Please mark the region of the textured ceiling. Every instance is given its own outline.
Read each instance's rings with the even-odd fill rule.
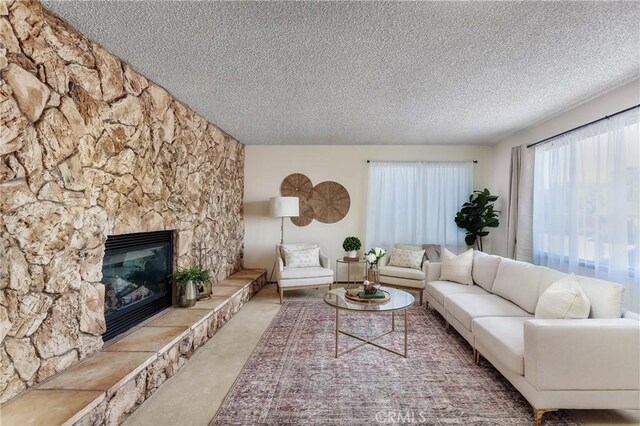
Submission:
[[[107,48],[245,144],[448,144],[491,143],[640,76],[640,2],[270,2],[44,1],[45,5],[94,40]]]

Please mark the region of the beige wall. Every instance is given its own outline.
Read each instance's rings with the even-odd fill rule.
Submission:
[[[366,160],[438,161],[458,161],[479,160],[475,167],[474,188],[483,188],[490,183],[492,175],[492,146],[278,146],[245,146],[245,244],[244,263],[246,267],[259,267],[271,269],[274,261],[274,245],[280,241],[280,220],[269,217],[268,202],[270,197],[279,195],[280,184],[287,175],[298,172],[307,175],[314,185],[327,180],[339,181],[348,191],[351,198],[351,206],[346,218],[334,224],[325,224],[314,221],[306,227],[297,227],[285,218],[285,242],[317,241],[332,260],[332,265],[335,269],[335,259],[345,255],[341,246],[345,236],[356,235],[365,243],[366,199],[368,170]],[[346,278],[342,272],[338,279]]]
[[[305,174],[316,184],[325,180],[334,180],[345,186],[351,197],[351,209],[343,220],[334,224],[323,224],[316,221],[306,227],[298,228],[285,218],[285,242],[318,241],[333,261],[344,254],[340,245],[347,235],[356,235],[364,242],[366,215],[367,165],[365,160],[440,161],[454,161],[479,160],[475,167],[474,186],[477,190],[486,187],[499,196],[497,207],[505,213],[501,219],[501,227],[492,231],[486,251],[504,255],[506,251],[506,228],[505,218],[508,199],[510,148],[517,145],[534,142],[640,103],[640,80],[635,80],[555,117],[521,131],[492,146],[247,146],[245,166],[245,266],[271,268],[274,260],[273,250],[280,237],[280,220],[268,217],[268,198],[279,195],[280,182],[289,174],[299,172]],[[345,278],[341,272],[339,279]]]
[[[510,152],[512,147],[522,144],[530,144],[605,116],[636,105],[640,103],[640,78],[582,104],[553,118],[518,132],[498,143],[494,147],[492,174],[489,187],[499,198],[498,208],[504,212],[503,217],[506,218],[508,202],[510,162]],[[506,255],[506,220],[503,219],[499,228],[494,231],[492,238],[492,248],[494,253],[501,255]]]

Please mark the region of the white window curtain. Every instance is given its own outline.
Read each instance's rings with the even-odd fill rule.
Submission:
[[[389,249],[396,243],[423,244],[438,244],[451,250],[457,252],[466,247],[464,240],[464,231],[456,226],[454,219],[462,204],[467,201],[473,187],[473,162],[371,162],[369,168],[366,233],[366,248],[377,246]]]
[[[638,312],[640,301],[640,183],[640,110],[637,108],[558,138],[535,148],[533,234],[534,263],[560,270],[610,280],[625,285],[625,308]]]

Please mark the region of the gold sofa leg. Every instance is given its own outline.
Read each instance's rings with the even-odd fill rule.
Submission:
[[[535,425],[537,426],[541,426],[542,424],[542,418],[545,413],[557,411],[557,409],[538,409],[534,407],[533,409],[534,411],[534,415]]]
[[[482,356],[481,353],[475,348],[473,349],[473,353],[474,361],[475,365],[479,365]]]
[[[282,287],[281,286],[279,290],[280,298],[280,303],[282,306],[283,302],[283,295],[284,291]]]
[[[420,306],[422,306],[423,302],[423,290],[421,290],[420,293]]]

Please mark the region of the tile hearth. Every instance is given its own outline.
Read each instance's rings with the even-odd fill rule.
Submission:
[[[214,296],[187,309],[171,308],[132,330],[124,336],[106,344],[103,350],[7,403],[2,408],[2,425],[56,424],[80,425],[102,423],[119,424],[146,399],[153,394],[164,381],[175,374],[187,361],[196,349],[202,345],[239,310],[241,306],[266,285],[266,271],[259,269],[245,269],[214,285]]]

